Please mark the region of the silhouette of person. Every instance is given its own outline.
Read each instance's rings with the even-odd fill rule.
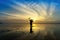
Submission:
[[[30,19],[30,33],[34,32],[32,30],[32,25],[33,21],[34,20]]]

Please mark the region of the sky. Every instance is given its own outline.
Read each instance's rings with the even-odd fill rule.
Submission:
[[[33,20],[46,21],[60,21],[60,1],[58,0],[0,0],[0,20],[29,20],[29,18],[32,18]]]

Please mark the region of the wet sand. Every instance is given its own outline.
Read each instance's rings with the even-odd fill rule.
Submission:
[[[33,33],[30,33],[29,30],[29,24],[3,24],[5,25],[0,24],[0,40],[60,40],[60,24],[34,24],[33,27]]]

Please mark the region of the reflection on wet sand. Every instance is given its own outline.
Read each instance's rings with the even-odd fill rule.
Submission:
[[[59,33],[60,29],[60,24],[33,24],[32,28],[33,32],[32,34],[28,33],[30,32],[30,25],[28,24],[4,24],[4,25],[3,27],[1,23],[0,26],[0,40],[60,40],[59,36],[60,38],[60,31]]]

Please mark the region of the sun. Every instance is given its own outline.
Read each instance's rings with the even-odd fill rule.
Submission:
[[[38,19],[31,17],[30,17],[29,20],[33,20],[34,22]]]

